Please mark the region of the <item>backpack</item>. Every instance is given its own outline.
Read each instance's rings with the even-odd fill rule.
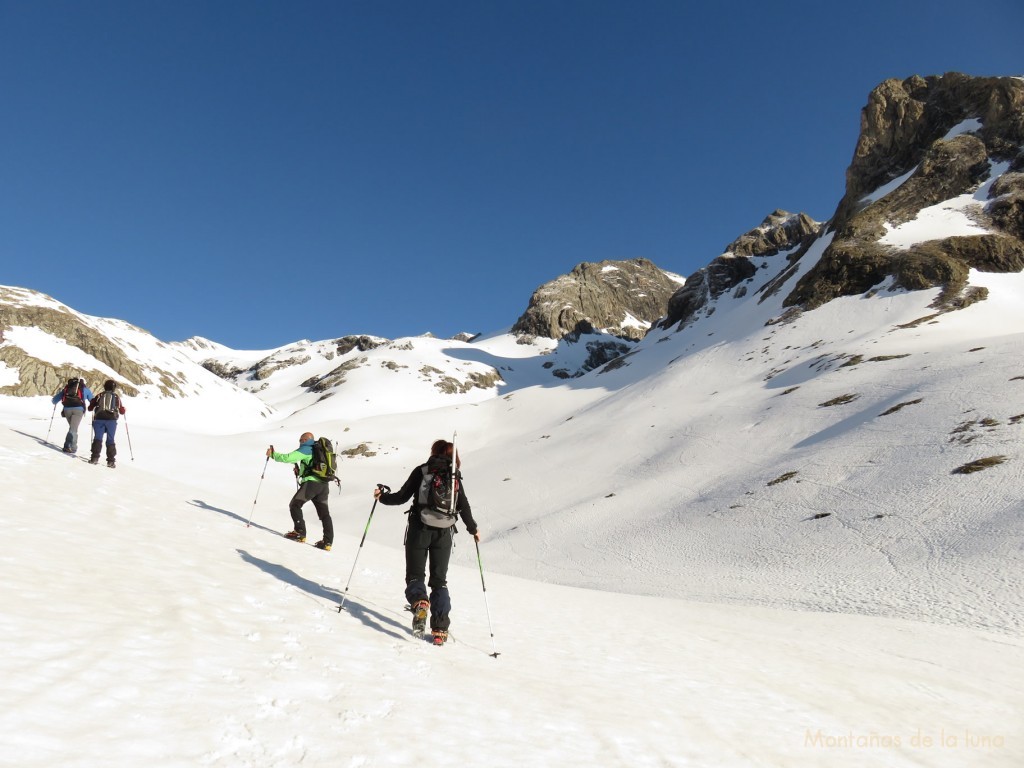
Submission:
[[[108,390],[103,392],[94,399],[94,404],[95,418],[99,420],[117,420],[120,408],[120,399],[116,393]]]
[[[81,379],[71,379],[63,390],[61,402],[64,407],[85,407],[85,403],[83,397],[83,383]]]
[[[336,455],[331,441],[325,437],[319,437],[312,446],[312,458],[305,468],[303,475],[324,482],[337,481],[336,473]]]
[[[461,476],[457,471],[453,477],[451,460],[445,457],[431,457],[427,464],[421,466],[423,475],[417,497],[417,504],[422,522],[428,526],[438,528],[448,528],[456,523],[458,516],[453,507],[453,498],[457,499]]]

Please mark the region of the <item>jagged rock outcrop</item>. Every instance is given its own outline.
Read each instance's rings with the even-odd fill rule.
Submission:
[[[996,226],[1005,232],[1011,234],[1019,239],[1024,240],[1024,172],[1009,172],[996,181],[993,185],[991,191],[992,202],[987,206],[987,212]],[[1018,158],[1016,165],[1024,167],[1024,154]]]
[[[200,365],[205,369],[222,379],[227,380],[232,380],[248,372],[248,369],[237,366],[226,364],[213,359],[201,361]]]
[[[366,364],[367,358],[361,357],[348,360],[325,374],[315,376],[302,382],[301,386],[307,388],[312,392],[323,393],[332,389],[345,382],[348,373]]]
[[[680,284],[647,259],[638,258],[626,261],[607,261],[579,264],[570,273],[543,285],[534,292],[527,309],[511,329],[514,334],[560,339],[571,334],[588,333],[602,331],[621,338],[635,340],[642,338],[650,324],[665,314],[669,299]]]
[[[726,248],[726,253],[739,257],[766,257],[773,256],[784,250],[790,250],[803,244],[818,234],[821,224],[803,213],[793,214],[778,208],[766,217],[758,227],[739,237]]]
[[[365,352],[387,343],[387,340],[365,335],[360,335],[356,336],[350,335],[335,340],[337,355],[342,356],[356,348],[361,352]]]
[[[938,308],[962,307],[961,297],[969,267],[985,271],[1018,271],[1024,260],[1023,223],[1024,187],[1018,173],[1005,174],[990,186],[986,203],[979,202],[969,214],[986,231],[974,236],[957,236],[900,248],[882,241],[888,229],[916,218],[923,209],[966,194],[974,194],[990,178],[997,163],[1009,163],[1012,171],[1019,171],[1024,161],[1024,80],[1017,78],[975,78],[953,72],[944,76],[885,81],[872,92],[862,114],[860,135],[847,176],[847,190],[828,227],[835,236],[817,264],[802,277],[783,303],[809,310],[839,296],[861,294],[892,275],[894,288],[913,289],[942,287]],[[872,196],[885,185],[912,172],[908,179],[886,195]],[[951,129],[973,120],[955,136]]]
[[[958,123],[975,117],[982,124],[977,134],[993,157],[1011,159],[1017,156],[1024,141],[1024,82],[1017,78],[978,78],[956,73],[929,77],[913,76],[904,80],[891,79],[883,82],[872,91],[861,115],[861,129],[852,160],[846,175],[847,190],[834,218],[835,226],[842,226],[865,195],[918,165],[933,145]]]
[[[669,300],[666,316],[658,327],[667,328],[686,322],[705,306],[750,278],[756,273],[755,259],[775,256],[782,252],[804,247],[817,236],[822,225],[805,214],[792,214],[782,210],[776,210],[764,219],[758,227],[742,235],[727,247],[726,252],[687,278],[684,286],[676,291]]]

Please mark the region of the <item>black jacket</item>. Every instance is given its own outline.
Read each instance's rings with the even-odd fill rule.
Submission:
[[[424,464],[413,469],[404,485],[397,492],[389,493],[382,493],[379,498],[380,502],[386,505],[400,505],[412,499],[413,503],[408,512],[410,514],[418,511],[418,492],[424,476],[424,468],[428,465]],[[477,525],[472,515],[471,509],[460,473],[459,478],[456,508],[469,533],[472,535],[477,533]]]

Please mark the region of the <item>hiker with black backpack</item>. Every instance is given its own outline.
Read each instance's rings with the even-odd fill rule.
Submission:
[[[285,534],[287,538],[300,542],[306,541],[306,527],[301,507],[308,501],[312,501],[323,528],[323,538],[313,546],[330,552],[333,542],[333,525],[328,506],[330,482],[335,481],[340,487],[340,482],[335,475],[335,454],[331,442],[326,438],[315,439],[312,433],[306,432],[300,438],[300,446],[290,453],[277,453],[272,445],[267,449],[266,456],[278,462],[295,464],[294,470],[299,486],[289,504],[289,510],[294,526],[293,530]]]
[[[430,624],[434,645],[441,645],[446,642],[450,625],[451,600],[447,586],[447,572],[456,531],[455,524],[460,516],[475,541],[480,542],[480,533],[472,514],[459,471],[461,463],[451,442],[442,439],[434,442],[427,462],[413,469],[404,485],[394,493],[383,492],[380,486],[374,490],[373,497],[386,505],[400,505],[412,499],[405,536],[406,582],[405,596],[413,613],[413,633],[421,636],[425,631],[428,608],[430,613]],[[429,559],[429,581],[423,583]]]
[[[104,384],[103,392],[91,399],[88,410],[94,412],[93,423],[93,440],[91,446],[90,464],[98,464],[100,454],[105,437],[107,466],[111,468],[116,468],[116,446],[115,439],[118,417],[125,414],[125,408],[120,397],[116,392],[116,382],[108,379]]]
[[[92,399],[93,394],[81,377],[75,377],[68,380],[67,384],[52,397],[52,404],[62,403],[62,409],[61,416],[68,421],[69,428],[63,446],[62,452],[73,455],[77,453],[78,432],[80,424],[85,415],[87,402]]]

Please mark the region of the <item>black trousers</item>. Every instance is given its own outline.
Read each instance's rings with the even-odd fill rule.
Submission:
[[[323,540],[328,544],[333,544],[333,525],[328,506],[330,484],[312,480],[307,480],[298,488],[289,505],[289,509],[294,525],[294,530],[303,536],[307,535],[302,510],[303,505],[308,501],[312,502],[323,527]]]
[[[406,531],[405,549],[406,561],[406,598],[411,606],[421,600],[429,600],[431,607],[430,625],[432,629],[449,629],[451,605],[447,584],[447,572],[451,556],[455,528],[434,528],[423,524],[417,512],[413,511],[409,513],[409,524]],[[429,581],[423,583],[429,560]],[[428,597],[427,586],[430,590]]]

